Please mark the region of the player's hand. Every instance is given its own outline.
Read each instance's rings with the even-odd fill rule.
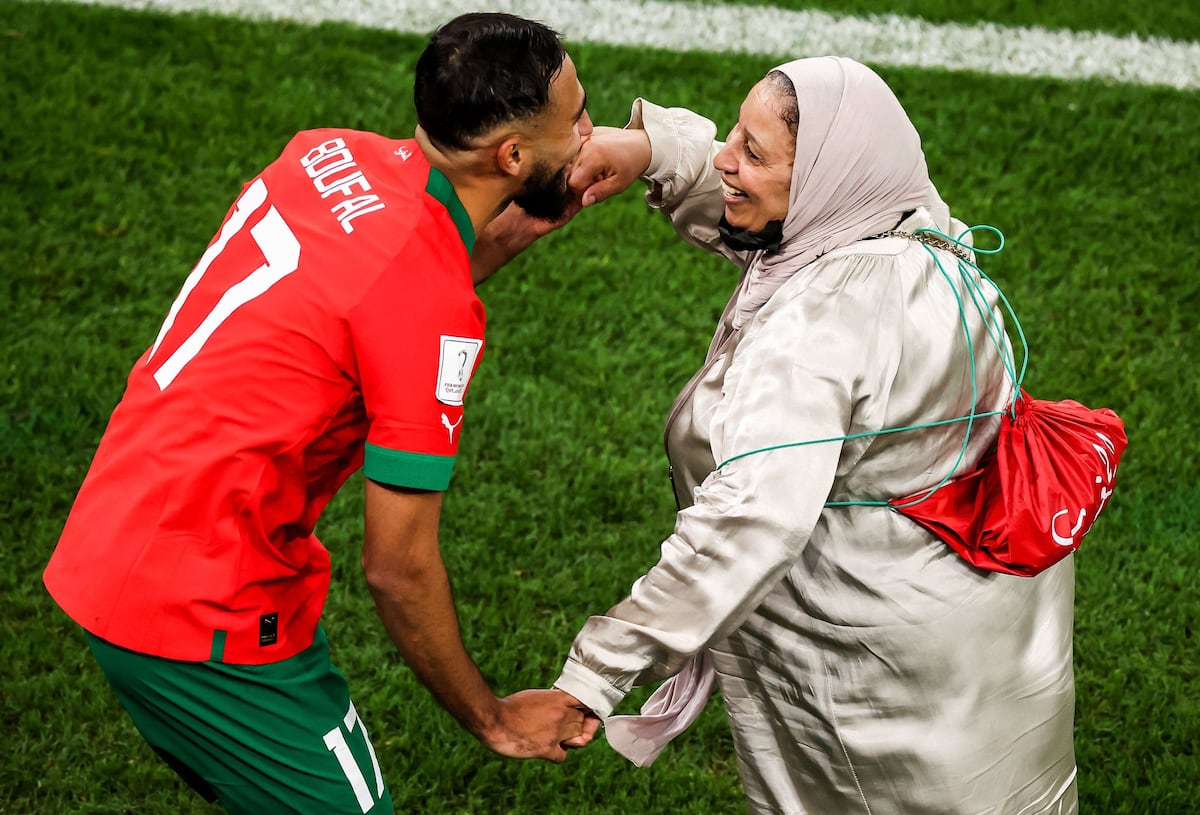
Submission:
[[[529,215],[515,202],[511,203],[481,231],[479,239],[501,244],[514,255],[528,246],[539,238],[564,225],[581,209],[580,202],[576,199],[569,206],[564,218],[557,221],[549,221]]]
[[[552,222],[530,216],[514,202],[509,204],[504,211],[485,226],[478,236],[471,258],[472,277],[475,283],[479,284],[542,236],[564,225],[580,211],[581,204],[577,196],[569,205],[563,219]]]
[[[495,723],[480,734],[481,742],[496,753],[513,758],[540,758],[558,763],[565,759],[567,748],[584,746],[593,738],[600,720],[587,712],[575,698],[557,689],[523,691],[498,700],[498,713]]]
[[[582,148],[568,182],[585,208],[624,191],[648,169],[651,158],[651,146],[645,130],[605,127],[596,127]]]

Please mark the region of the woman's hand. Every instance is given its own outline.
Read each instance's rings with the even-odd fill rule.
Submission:
[[[621,193],[646,171],[651,161],[651,145],[645,130],[604,127],[596,127],[583,147],[570,177],[570,185],[586,207]]]
[[[472,257],[472,275],[476,286],[542,236],[562,226],[573,218],[581,208],[607,199],[622,192],[646,171],[652,158],[649,139],[644,131],[597,126],[584,142],[568,181],[575,198],[562,220],[551,222],[529,216],[513,202],[478,234]]]
[[[585,746],[593,739],[601,721],[587,710],[573,697],[557,689],[523,691],[497,700],[495,707],[496,715],[495,720],[475,734],[485,746],[503,756],[514,758],[539,758],[558,763],[566,758],[567,750]]]

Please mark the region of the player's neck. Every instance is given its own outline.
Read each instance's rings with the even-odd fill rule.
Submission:
[[[507,206],[513,194],[511,179],[495,172],[494,160],[489,150],[444,151],[435,146],[419,125],[414,136],[430,164],[446,176],[467,213],[477,235]]]

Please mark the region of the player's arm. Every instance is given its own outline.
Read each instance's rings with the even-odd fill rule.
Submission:
[[[463,646],[450,584],[437,542],[442,493],[389,487],[367,478],[366,485],[365,537],[362,563],[380,618],[404,660],[450,714],[490,749],[502,755],[519,758],[542,758],[557,762],[565,759],[564,740],[577,747],[595,733],[596,719],[585,721],[575,698],[556,690],[529,690],[498,699]]]

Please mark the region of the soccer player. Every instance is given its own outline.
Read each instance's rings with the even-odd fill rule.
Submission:
[[[468,386],[484,349],[484,309],[473,286],[575,209],[566,179],[592,127],[575,67],[555,32],[538,23],[503,14],[469,14],[436,31],[417,63],[414,95],[419,126],[413,140],[335,129],[302,132],[244,188],[172,305],[152,345],[135,363],[43,578],[54,600],[83,628],[94,655],[142,735],[198,792],[234,813],[388,814],[393,808],[374,750],[341,674],[330,663],[326,636],[319,623],[330,580],[330,555],[312,533],[322,509],[350,474],[362,466],[366,479],[363,568],[381,620],[404,660],[444,707],[486,746],[501,755],[558,760],[593,736],[597,723],[561,690],[531,690],[498,699],[464,648],[438,541],[440,507],[455,462]]]

